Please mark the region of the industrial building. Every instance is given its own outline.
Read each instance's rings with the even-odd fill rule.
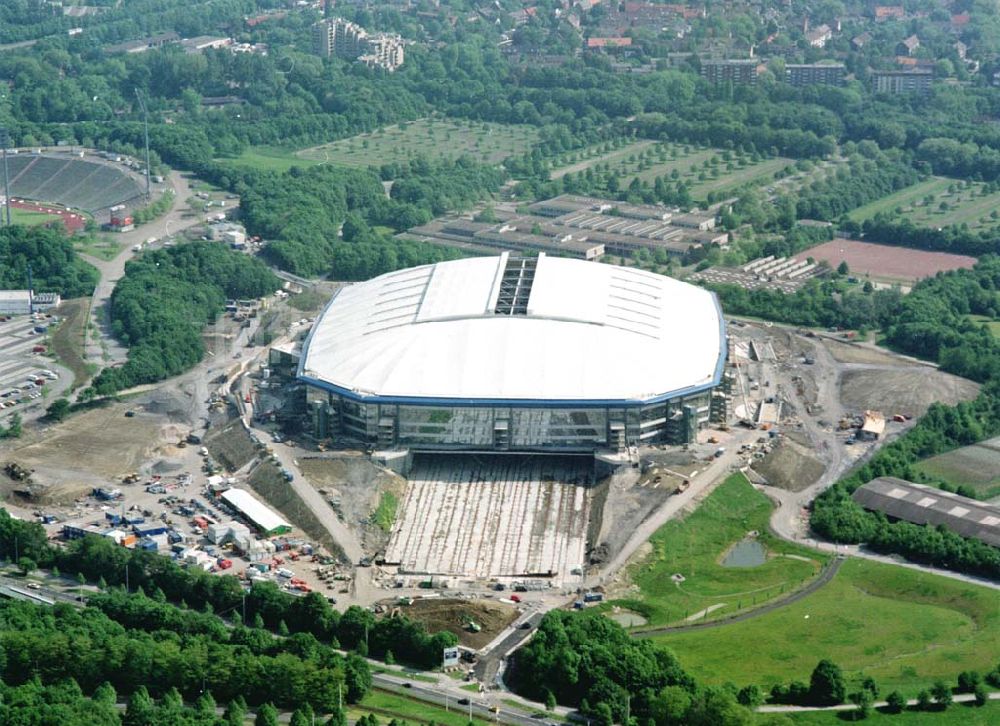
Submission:
[[[494,219],[488,222],[464,217],[439,219],[410,229],[401,236],[473,251],[490,253],[498,249],[519,252],[540,252],[586,260],[598,260],[606,254],[629,257],[639,250],[664,253],[673,258],[683,257],[690,249],[708,244],[722,245],[728,243],[728,233],[715,230],[716,218],[713,213],[680,213],[664,206],[631,204],[591,197],[566,194],[529,205],[527,215],[498,209],[493,212]]]
[[[995,547],[1000,547],[1000,507],[928,486],[892,477],[878,477],[858,488],[851,497],[865,509],[882,513],[894,520],[901,520],[920,525],[942,526],[961,536],[978,540]]]
[[[263,535],[268,537],[283,534],[291,531],[291,526],[270,508],[261,502],[251,493],[245,490],[237,488],[232,488],[227,490],[220,495],[221,500],[242,516]]]
[[[341,436],[387,450],[574,451],[621,451],[626,445],[691,442],[700,428],[725,411],[726,327],[714,293],[667,277],[635,269],[548,256],[525,258],[508,254],[451,261],[391,273],[341,289],[318,319],[305,342],[297,374],[304,384],[318,437]]]
[[[60,296],[56,293],[37,293],[27,290],[0,290],[0,315],[25,315],[35,312],[41,312],[58,306],[61,301]]]

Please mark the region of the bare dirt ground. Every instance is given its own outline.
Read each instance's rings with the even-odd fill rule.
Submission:
[[[399,606],[399,612],[411,619],[424,624],[429,632],[449,631],[457,636],[461,645],[478,650],[488,644],[517,618],[518,612],[514,606],[488,600],[435,599],[416,599],[410,606]],[[382,601],[390,613],[397,605],[395,600]],[[470,622],[474,622],[482,629],[478,632],[471,632],[468,627]]]
[[[846,408],[858,411],[866,409],[879,410],[890,416],[898,413],[913,417],[921,416],[933,402],[939,402],[951,405],[963,400],[970,400],[976,396],[979,386],[970,381],[926,367],[920,366],[895,370],[867,368],[845,371],[841,380],[841,397]]]
[[[124,475],[142,468],[143,463],[156,456],[164,424],[160,417],[139,412],[134,417],[126,418],[124,413],[135,404],[120,403],[110,405],[75,415],[66,421],[15,443],[4,446],[0,453],[3,461],[15,461],[22,466],[35,470],[33,477],[36,487],[33,491],[39,502],[64,503],[96,487],[117,485]],[[10,493],[13,483],[5,477],[0,477],[4,491]]]
[[[844,363],[853,363],[875,365],[884,365],[904,367],[912,364],[908,361],[885,351],[862,345],[849,343],[843,343],[832,340],[826,339],[821,342],[837,362]]]
[[[810,448],[788,436],[777,443],[771,453],[753,466],[754,471],[764,476],[770,485],[793,491],[799,491],[809,486],[819,479],[824,469],[823,463],[813,456]]]
[[[365,456],[328,454],[299,458],[299,469],[310,484],[320,492],[331,505],[331,516],[338,516],[349,526],[360,534],[364,551],[373,554],[385,548],[389,535],[371,522],[371,515],[378,505],[382,493],[388,491],[396,495],[398,500],[402,500],[406,484],[405,479],[372,464]]]

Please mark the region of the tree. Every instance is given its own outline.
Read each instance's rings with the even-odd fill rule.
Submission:
[[[950,687],[944,681],[936,681],[932,687],[931,694],[938,705],[946,709],[953,701],[953,695]]]
[[[246,718],[246,704],[242,696],[238,696],[227,705],[223,715],[223,720],[226,726],[244,726]]]
[[[155,705],[145,686],[141,686],[133,692],[129,698],[123,720],[123,726],[148,726],[152,723],[155,713]]]
[[[893,691],[886,697],[887,709],[890,713],[901,713],[906,708],[907,702],[906,698],[898,691]]]
[[[846,688],[841,668],[829,660],[824,659],[819,662],[811,675],[809,697],[811,702],[818,705],[836,705],[844,702],[846,695]]]
[[[550,690],[546,692],[545,703],[545,707],[547,711],[554,711],[557,704],[555,695]]]
[[[736,696],[739,703],[750,708],[755,708],[761,705],[764,701],[764,695],[756,684],[751,684],[740,689]]]
[[[347,656],[344,668],[344,680],[347,691],[345,695],[348,703],[355,703],[361,700],[371,687],[372,681],[371,673],[367,663],[361,656],[352,653]]]
[[[973,690],[974,696],[974,702],[977,707],[981,707],[987,704],[989,696],[986,686],[982,683],[978,683]]]
[[[969,693],[974,691],[976,687],[981,681],[981,677],[979,673],[975,671],[964,671],[959,673],[957,680],[957,690],[961,693]]]
[[[64,398],[58,398],[46,410],[46,416],[50,421],[57,422],[62,421],[69,413],[71,406],[70,400]]]
[[[257,709],[257,714],[254,722],[254,726],[278,726],[278,714],[274,706],[269,703],[265,703]]]
[[[932,703],[932,698],[931,693],[925,689],[919,692],[917,696],[917,708],[924,711],[929,710]]]
[[[18,566],[24,576],[26,577],[38,567],[37,563],[32,558],[26,557],[21,557],[18,561]]]
[[[854,720],[865,720],[871,713],[871,709],[874,698],[869,690],[863,688],[858,691],[850,693],[849,699],[857,708],[853,716]]]
[[[845,276],[849,274],[849,267],[845,259],[838,265],[837,269],[837,273],[842,276]]]

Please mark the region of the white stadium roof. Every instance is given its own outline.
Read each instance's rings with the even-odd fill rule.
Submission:
[[[671,278],[631,268],[554,257],[520,258],[505,253],[497,257],[480,257],[439,263],[386,274],[342,289],[314,325],[298,372],[302,379],[353,398],[422,403],[441,398],[453,403],[488,401],[597,403],[646,401],[703,389],[718,383],[725,352],[724,324],[713,293]]]

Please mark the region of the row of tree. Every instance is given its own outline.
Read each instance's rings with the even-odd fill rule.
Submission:
[[[28,557],[42,567],[57,566],[61,572],[81,575],[86,580],[115,586],[126,584],[150,594],[149,598],[127,598],[113,594],[95,597],[93,604],[126,626],[152,630],[167,630],[181,634],[218,636],[223,628],[214,616],[197,612],[214,613],[261,628],[311,636],[321,642],[351,650],[358,649],[380,658],[392,651],[394,659],[427,669],[440,665],[442,649],[458,643],[454,635],[446,632],[429,635],[420,624],[403,617],[377,620],[369,610],[352,606],[341,615],[318,592],[295,598],[272,583],[256,583],[245,591],[236,577],[212,575],[196,569],[183,568],[168,557],[146,551],[126,549],[103,537],[90,536],[71,542],[64,549],[51,546],[41,525],[11,518],[5,510],[0,510],[0,556],[11,560],[15,554]],[[194,611],[179,611],[166,603],[184,603]]]

